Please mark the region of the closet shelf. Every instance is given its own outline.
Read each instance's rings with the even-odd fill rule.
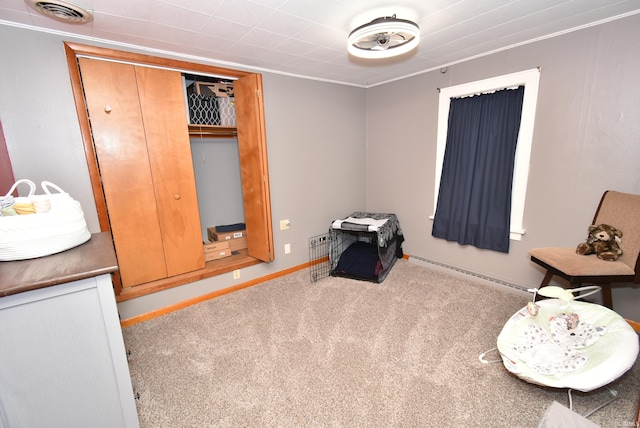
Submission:
[[[189,124],[188,128],[190,137],[201,138],[237,138],[237,128],[235,127],[214,125],[197,125]]]

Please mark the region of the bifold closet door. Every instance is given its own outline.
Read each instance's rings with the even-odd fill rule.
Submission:
[[[181,76],[177,72],[80,57],[79,63],[98,164],[123,287],[128,287],[202,268],[204,264],[196,194],[188,135]]]
[[[253,257],[266,262],[274,261],[274,252],[272,234],[272,225],[269,178],[263,98],[263,92],[261,74],[252,74],[238,79],[234,82],[234,90],[238,137],[238,148],[240,163],[245,219],[247,230],[248,254]]]
[[[173,276],[205,267],[202,234],[198,205],[196,184],[188,128],[188,120],[182,76],[179,72],[148,67],[136,66],[136,74],[150,163],[161,231],[168,276]]]

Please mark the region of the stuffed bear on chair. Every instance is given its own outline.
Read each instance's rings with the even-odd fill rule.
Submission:
[[[619,245],[621,241],[622,232],[615,227],[605,224],[599,224],[589,226],[589,235],[587,241],[578,245],[576,249],[576,253],[582,255],[596,254],[598,258],[607,261],[615,261],[623,252]]]

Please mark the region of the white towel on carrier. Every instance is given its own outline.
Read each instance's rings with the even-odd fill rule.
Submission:
[[[360,218],[348,217],[344,219],[335,220],[332,224],[332,228],[337,229],[342,229],[342,224],[345,223],[357,224],[360,225],[367,226],[367,230],[370,232],[377,232],[389,219],[384,219],[378,220],[371,218]]]

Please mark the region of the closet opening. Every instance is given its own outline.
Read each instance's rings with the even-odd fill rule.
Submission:
[[[113,280],[117,301],[123,301],[272,260],[274,258],[262,82],[260,74],[152,56],[65,42],[65,49],[74,98],[101,232],[111,232],[120,268]],[[205,253],[213,227],[241,224],[246,227],[244,248],[233,250],[229,257],[206,260]],[[215,98],[217,110],[207,113],[208,120],[191,120],[189,97],[193,94]]]
[[[182,76],[189,121],[189,134],[197,193],[205,258],[207,262],[246,253],[247,243],[239,152],[238,147],[234,91],[234,79],[220,77],[183,73]]]

